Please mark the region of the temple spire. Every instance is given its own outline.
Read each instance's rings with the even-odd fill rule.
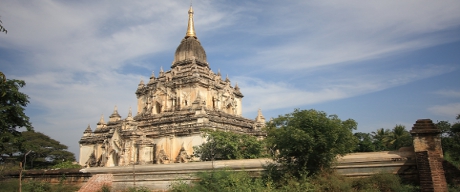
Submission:
[[[240,89],[237,82],[236,83],[234,89],[238,91],[240,90]]]
[[[113,113],[109,116],[109,123],[112,122],[113,122],[117,121],[121,119],[121,116],[119,115],[117,106],[115,105]]]
[[[88,126],[85,130],[83,136],[87,136],[85,137],[90,136],[91,136],[92,132],[92,130],[89,124],[88,125]]]
[[[257,117],[255,119],[256,122],[259,123],[265,123],[265,118],[262,113],[261,109],[259,107]]]
[[[100,118],[100,122],[99,120],[98,125],[100,125],[105,124],[104,117],[103,113]]]
[[[128,115],[126,119],[126,120],[131,121],[133,120],[132,114],[132,110],[130,106]]]
[[[89,123],[88,126],[85,130],[84,133],[92,133],[92,130]]]
[[[118,110],[116,105],[115,105],[112,115],[118,115]]]
[[[186,38],[189,37],[194,37],[196,38],[195,30],[194,28],[193,15],[194,13],[191,5],[190,8],[188,12],[189,16],[188,27],[187,26]]]
[[[149,83],[149,84],[153,83],[155,80],[155,75],[153,70],[150,78]]]

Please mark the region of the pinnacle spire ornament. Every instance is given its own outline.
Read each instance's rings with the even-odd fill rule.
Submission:
[[[192,6],[190,6],[190,8],[188,12],[189,16],[188,27],[187,26],[186,38],[189,37],[193,37],[197,38],[196,37],[194,26],[193,15],[194,14]]]

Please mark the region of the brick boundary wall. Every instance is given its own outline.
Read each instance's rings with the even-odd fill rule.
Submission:
[[[418,119],[410,132],[413,137],[414,151],[395,151],[360,153],[350,154],[339,159],[339,164],[336,168],[340,174],[348,176],[367,176],[382,170],[388,170],[396,174],[418,174],[418,178],[420,183],[420,191],[448,192],[446,177],[446,173],[451,180],[458,181],[460,180],[456,174],[460,171],[457,169],[451,171],[444,161],[440,135],[441,131],[433,123],[430,119]],[[146,165],[136,166],[137,170],[136,175],[137,180],[136,184],[155,190],[166,190],[170,183],[181,177],[190,179],[190,174],[199,171],[205,171],[210,169],[210,162],[195,162],[195,163],[175,165]],[[107,167],[105,168],[89,168],[80,170],[85,173],[90,173],[94,175],[78,192],[91,192],[99,190],[105,184],[117,188],[132,183],[132,169],[127,167]],[[227,167],[242,171],[245,170],[261,171],[263,168],[263,164],[267,163],[270,159],[253,159],[251,160],[243,160],[217,161],[214,163],[217,168]]]
[[[416,152],[417,168],[418,168],[419,176],[420,188],[421,186],[421,191],[434,191],[432,175],[430,167],[430,161],[429,163],[428,153],[425,151],[421,152]]]
[[[98,174],[94,175],[80,188],[78,192],[96,192],[101,189],[104,185],[106,185],[110,187],[112,186],[113,176],[112,174]]]
[[[433,124],[432,120],[428,119],[418,119],[410,132],[413,137],[414,148],[416,160],[417,167],[419,174],[420,187],[422,192],[427,191],[443,192],[447,192],[448,190],[443,167],[443,154],[440,135],[441,131]]]

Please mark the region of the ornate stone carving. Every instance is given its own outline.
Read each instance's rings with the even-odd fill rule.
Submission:
[[[187,163],[191,158],[187,153],[185,149],[183,148],[185,147],[181,147],[181,148],[177,157],[176,158],[175,164],[176,163]]]
[[[169,163],[169,159],[165,151],[163,150],[165,149],[161,149],[158,155],[157,163],[160,164],[164,164]]]
[[[223,80],[219,69],[215,74],[209,67],[204,50],[195,36],[186,36],[177,49],[170,71],[163,71],[162,67],[157,78],[153,72],[147,84],[141,81],[137,87],[135,94],[138,101],[138,112],[134,117],[128,115],[124,120],[115,113],[106,125],[103,115],[93,133],[90,129],[85,131],[80,141],[81,151],[80,162],[85,162],[90,166],[121,166],[133,163],[137,164],[145,162],[164,163],[169,163],[171,159],[177,162],[188,162],[190,158],[189,154],[193,154],[193,146],[199,145],[206,140],[201,137],[200,130],[207,128],[218,130],[230,131],[262,137],[266,134],[260,130],[265,120],[261,114],[255,120],[242,117],[242,109],[241,102],[243,97],[238,86],[232,87],[228,76]],[[187,143],[188,149],[178,143]],[[157,150],[156,146],[163,146]]]

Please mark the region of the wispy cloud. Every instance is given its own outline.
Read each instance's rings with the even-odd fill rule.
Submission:
[[[254,34],[254,39],[242,43],[252,43],[249,48],[239,47],[255,54],[242,58],[237,62],[243,62],[252,65],[256,65],[278,71],[284,71],[288,73],[301,69],[310,69],[315,67],[354,61],[354,62],[382,57],[397,53],[411,51],[458,40],[460,37],[453,35],[446,35],[438,32],[446,32],[459,26],[460,14],[456,13],[460,6],[459,2],[448,1],[453,4],[426,1],[422,2],[360,2],[319,1],[321,2],[305,3],[296,2],[287,8],[284,2],[278,6],[261,5],[262,12],[258,13],[256,21],[246,21],[243,17],[239,19],[243,23],[249,22],[258,27],[251,27],[237,34]],[[244,16],[251,18],[255,16],[254,12],[242,12]]]
[[[452,119],[457,116],[460,112],[460,103],[458,102],[453,102],[451,101],[456,101],[455,99],[459,99],[460,97],[460,91],[451,89],[447,90],[446,89],[442,90],[439,90],[433,93],[440,96],[445,99],[449,99],[447,104],[435,105],[430,106],[427,110],[431,113],[437,115]],[[450,99],[454,99],[454,100],[452,100]]]
[[[458,90],[440,90],[438,91],[437,91],[434,93],[445,97],[447,97],[460,98],[460,91]]]
[[[429,108],[428,109],[431,113],[442,116],[451,117],[455,117],[460,114],[460,103],[448,103],[450,104],[442,105],[436,105]]]
[[[351,1],[320,1],[314,2],[298,1],[262,3],[247,1],[239,3],[207,0],[194,4],[197,33],[200,39],[205,39],[207,52],[228,57],[226,62],[246,67],[242,70],[226,66],[232,71],[256,74],[233,77],[232,82],[238,82],[245,97],[243,109],[247,112],[254,112],[259,108],[270,110],[289,108],[347,98],[390,88],[452,71],[458,69],[441,63],[420,68],[412,66],[396,66],[385,68],[382,63],[364,62],[458,40],[460,36],[449,34],[450,30],[460,27],[460,1],[387,1],[373,2]],[[162,66],[166,69],[171,63],[162,63],[148,58],[173,58],[173,52],[185,33],[188,4],[181,1],[118,1],[114,2],[34,0],[25,2],[10,0],[5,0],[0,7],[2,20],[9,33],[0,37],[0,49],[17,54],[0,59],[0,65],[9,78],[25,79],[27,83],[25,91],[31,98],[31,108],[41,111],[31,115],[33,124],[38,130],[57,138],[66,138],[62,141],[71,147],[72,152],[78,152],[77,143],[87,123],[95,124],[102,113],[107,117],[112,111],[114,105],[118,105],[120,114],[126,114],[130,105],[135,112],[136,98],[134,92],[141,77]],[[437,113],[451,113],[457,104],[446,106],[434,106],[430,110]],[[438,91],[439,95],[458,95],[458,91]],[[379,69],[362,70],[366,66],[378,66]],[[337,67],[341,71],[331,72],[329,66]],[[142,70],[126,70],[136,68]]]
[[[393,71],[383,71],[379,74],[362,74],[346,77],[336,76],[327,80],[323,80],[316,82],[295,83],[289,82],[273,82],[261,79],[246,77],[236,77],[235,79],[241,87],[242,91],[245,95],[245,102],[247,105],[243,106],[245,111],[252,112],[262,107],[267,110],[290,108],[311,104],[315,104],[333,100],[342,99],[374,92],[405,84],[425,78],[431,77],[452,71],[450,66],[427,66],[422,69],[409,69],[401,70],[397,72]]]

